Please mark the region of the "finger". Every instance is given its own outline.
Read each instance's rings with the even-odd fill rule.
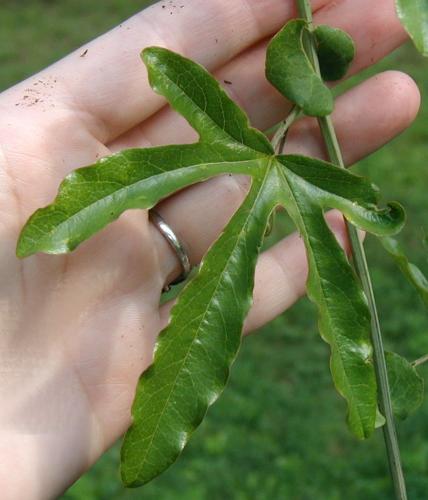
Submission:
[[[214,73],[215,76],[232,98],[245,110],[254,126],[262,130],[267,130],[283,118],[290,106],[265,78],[265,59],[268,40],[264,41],[250,48]],[[349,2],[335,3],[321,9],[314,16],[315,21],[320,24],[324,23],[339,27],[349,32],[355,40],[357,51],[355,60],[347,76],[351,76],[379,60],[405,40],[406,34],[397,19],[391,2],[378,2],[383,15],[381,24],[378,16],[367,18],[367,9],[363,7],[367,0],[362,0],[360,8],[351,11]],[[168,107],[164,107],[157,113],[125,134],[108,146],[113,152],[129,147],[144,147],[155,145],[190,142],[196,139],[196,134],[182,117]]]
[[[387,72],[370,79],[338,98],[333,118],[338,133],[346,163],[350,164],[380,147],[406,128],[416,116],[419,106],[419,92],[413,81],[408,76],[398,72]],[[241,203],[247,191],[248,179],[241,176],[222,176],[200,184],[193,186],[162,202],[157,208],[189,251],[190,260],[196,265]],[[316,128],[311,120],[304,120],[290,131],[290,141],[286,151],[315,155],[324,156],[322,143]],[[162,271],[165,280],[178,275],[180,271],[177,260],[172,252],[167,252],[159,248]]]
[[[337,107],[333,114],[338,139],[341,146],[345,164],[350,165],[367,155],[375,151],[403,131],[416,118],[420,105],[420,95],[418,87],[408,75],[395,71],[388,71],[375,76],[349,92],[337,100]],[[317,121],[313,119],[305,119],[298,122],[291,130],[287,139],[286,152],[290,154],[307,154],[308,148],[312,156],[327,159],[325,148]],[[341,106],[343,104],[343,115]]]
[[[38,75],[8,91],[3,97],[16,102],[25,89],[38,81],[49,82],[49,99],[55,102],[55,97],[64,104],[92,117],[91,124],[97,123],[97,139],[110,140],[143,120],[164,105],[164,100],[154,94],[149,85],[146,72],[140,58],[141,49],[151,45],[164,46],[188,56],[212,70],[224,64],[243,50],[277,30],[285,20],[295,14],[294,1],[271,0],[182,0],[178,2],[159,2],[134,16],[111,31],[74,52]],[[316,0],[313,4],[317,8],[329,0]]]
[[[189,0],[183,2],[184,8],[172,15],[159,3],[134,17],[114,30],[77,51],[36,77],[46,79],[54,75],[56,84],[49,91],[49,99],[55,100],[55,95],[62,105],[77,111],[103,143],[109,142],[153,114],[163,106],[164,101],[150,90],[145,70],[139,58],[139,52],[142,47],[156,44],[169,47],[201,63],[211,71],[215,70],[256,42],[271,35],[294,14],[294,3],[276,0],[246,0],[201,2],[203,0]],[[367,17],[366,13],[373,10],[369,0],[357,2],[335,2],[331,0],[317,0],[312,2],[316,21],[341,26],[348,29],[357,40],[358,52],[355,68],[362,67],[380,58],[398,45],[404,38],[404,32],[396,17],[392,0],[378,0],[375,14]],[[24,89],[20,86],[11,91],[16,101]],[[261,75],[263,65],[258,64]]]

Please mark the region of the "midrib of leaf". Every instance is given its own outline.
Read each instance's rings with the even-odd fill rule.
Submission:
[[[199,338],[201,330],[201,326],[211,305],[213,298],[217,294],[218,287],[232,257],[234,250],[241,241],[249,220],[253,213],[254,206],[257,206],[260,197],[263,193],[265,184],[270,174],[274,157],[272,157],[266,167],[263,177],[260,176],[260,182],[257,195],[254,199],[251,209],[248,213],[247,217],[238,234],[240,235],[236,238],[236,243],[232,250],[228,259],[226,260],[222,271],[218,273],[217,284],[214,289],[208,302],[203,315],[199,318],[199,325],[191,343],[190,343],[184,358],[172,384],[168,396],[151,437],[151,441],[147,447],[144,457],[138,470],[140,474],[146,464],[149,453],[163,417],[170,400],[175,390],[178,381],[186,364],[189,355],[195,343]],[[256,176],[253,176],[251,190],[257,187]],[[174,308],[171,314],[170,322],[174,321]],[[194,296],[188,306],[189,307],[194,300],[198,297]],[[182,332],[184,327],[183,327],[175,334],[178,335]],[[275,205],[274,199],[271,206]],[[179,300],[174,307],[179,305]]]
[[[327,342],[341,355],[339,357],[342,370],[345,375],[346,387],[351,395],[350,407],[356,408],[361,422],[365,421],[360,411],[360,405],[355,405],[355,399],[354,392],[351,388],[355,386],[350,385],[348,372],[343,361],[342,351],[337,341],[337,333],[332,320],[329,307],[325,307],[324,313],[328,319],[330,330],[333,334],[331,337],[331,342]],[[304,229],[305,240],[308,246],[312,247],[308,233],[306,229],[306,225],[303,217],[301,216],[298,202],[297,202],[293,187],[289,182],[283,170],[279,169],[281,172],[281,176],[296,210],[294,210],[294,216],[298,218],[300,222],[300,227],[298,223],[295,225]],[[324,303],[325,305],[327,302],[327,298],[324,286],[325,279],[320,276],[318,264],[316,258],[312,257],[311,260],[313,263],[312,269],[315,269],[322,294]],[[360,424],[363,436],[365,434],[364,425]],[[285,200],[285,205],[287,205],[288,200]],[[348,401],[348,396],[346,396],[346,400]],[[312,256],[314,253],[312,249]]]

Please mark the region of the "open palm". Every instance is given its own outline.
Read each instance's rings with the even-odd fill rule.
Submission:
[[[47,69],[0,95],[0,374],[0,448],[7,461],[0,467],[4,498],[44,498],[58,495],[99,457],[119,437],[130,423],[130,407],[138,376],[150,363],[157,334],[166,325],[170,305],[158,306],[162,287],[180,273],[179,263],[163,237],[148,223],[146,211],[129,212],[67,257],[38,255],[22,262],[15,257],[16,240],[23,223],[34,210],[52,201],[62,178],[72,169],[95,162],[98,158],[124,148],[191,142],[197,137],[190,127],[151,91],[138,52],[149,45],[166,46],[206,65],[250,116],[253,126],[266,130],[284,117],[289,106],[264,79],[264,54],[267,41],[294,13],[293,2],[280,0],[184,0],[173,16],[160,3],[146,10]],[[403,74],[390,71],[369,80],[338,99],[334,116],[348,165],[387,142],[411,122],[419,107],[419,94],[413,82]],[[223,176],[190,188],[162,202],[158,209],[187,247],[192,261],[196,265],[238,206],[246,193],[246,178]],[[357,72],[387,54],[406,39],[394,12],[394,0],[379,0],[375,15],[366,16],[372,9],[370,0],[339,2],[314,0],[315,22],[341,27],[351,33],[357,44],[357,57],[350,72]],[[246,330],[253,330],[286,309],[305,291],[306,259],[300,238],[293,234],[262,255],[257,268],[254,306],[246,322]],[[287,145],[288,151],[323,156],[323,150],[313,121],[303,120],[292,129]],[[342,219],[332,213],[330,221],[340,239],[345,242]]]

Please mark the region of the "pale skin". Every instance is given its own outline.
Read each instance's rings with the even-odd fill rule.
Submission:
[[[0,95],[0,482],[3,499],[42,499],[57,497],[105,452],[130,425],[130,408],[138,376],[150,364],[155,339],[168,320],[170,305],[158,306],[162,288],[181,272],[177,258],[143,211],[130,212],[68,256],[37,255],[21,262],[15,256],[15,245],[21,227],[34,210],[51,202],[62,178],[72,169],[95,162],[99,157],[124,148],[194,141],[195,133],[150,89],[139,53],[144,46],[162,45],[196,60],[213,72],[229,93],[247,111],[254,126],[265,130],[283,118],[290,107],[266,82],[263,75],[265,42],[295,13],[292,0],[183,0],[173,16],[160,3],[146,10],[52,66]],[[413,121],[419,106],[419,91],[409,76],[396,72],[386,72],[362,84],[337,100],[334,118],[347,165],[354,162],[391,140]],[[159,204],[158,209],[189,250],[192,262],[196,265],[245,196],[246,180],[226,176],[192,187]],[[377,61],[407,39],[394,13],[393,0],[378,0],[374,10],[372,0],[313,1],[315,22],[341,27],[351,33],[357,43],[357,56],[350,73],[355,73]],[[307,268],[301,240],[292,234],[260,257],[257,269],[254,305],[245,324],[245,332],[254,330],[287,309],[304,293]],[[324,153],[314,122],[304,121],[292,128],[287,150],[323,157]],[[333,213],[329,219],[340,241],[347,246],[341,217]]]

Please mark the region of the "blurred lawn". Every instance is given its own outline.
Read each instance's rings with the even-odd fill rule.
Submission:
[[[344,421],[344,403],[334,392],[328,371],[328,349],[318,337],[312,305],[303,299],[298,305],[245,342],[225,394],[213,408],[177,464],[155,481],[140,490],[123,490],[118,475],[118,446],[108,453],[63,496],[67,500],[131,499],[192,500],[229,498],[238,499],[316,499],[379,500],[392,498],[381,433],[366,442],[357,442],[347,432]],[[4,89],[50,63],[126,18],[147,3],[128,0],[43,0],[2,0],[0,4],[0,89]],[[410,73],[418,83],[425,99],[420,116],[412,128],[385,148],[359,164],[358,169],[367,174],[381,187],[386,198],[400,200],[408,209],[409,221],[402,238],[414,261],[427,269],[427,249],[420,244],[427,231],[428,85],[428,64],[409,47],[404,47],[378,65],[377,69],[396,68]],[[369,240],[367,246],[387,346],[413,359],[428,352],[428,315],[413,290],[403,281],[394,266],[384,255],[375,241]],[[421,411],[398,427],[410,500],[427,499],[428,492],[428,401]],[[276,236],[288,223],[281,221]],[[427,380],[428,366],[421,369]]]

